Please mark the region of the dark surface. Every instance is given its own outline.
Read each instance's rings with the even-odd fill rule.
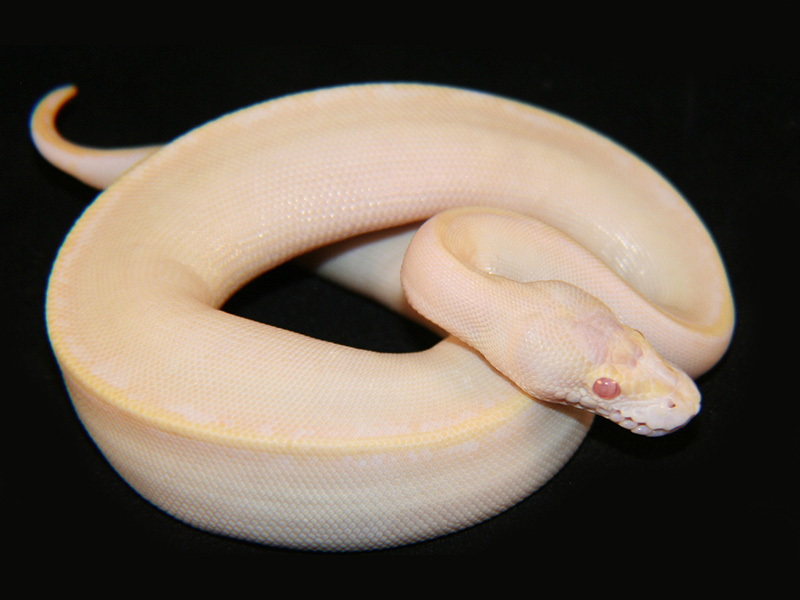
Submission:
[[[604,421],[597,421],[576,456],[551,483],[515,508],[479,526],[437,540],[380,553],[442,555],[523,553],[527,556],[618,562],[649,552],[663,560],[676,541],[684,546],[690,569],[711,552],[769,550],[786,543],[797,551],[796,450],[786,452],[797,429],[796,391],[787,399],[775,398],[781,386],[758,365],[765,357],[774,365],[778,349],[765,343],[761,326],[793,333],[767,298],[783,284],[760,275],[761,223],[798,197],[800,97],[795,73],[740,64],[730,69],[686,63],[578,63],[549,56],[370,47],[347,49],[274,48],[251,50],[20,48],[0,49],[2,92],[2,266],[4,295],[3,328],[12,359],[5,381],[21,384],[21,391],[6,396],[10,469],[11,520],[24,524],[16,548],[69,553],[79,541],[84,552],[104,554],[149,553],[236,555],[274,555],[282,552],[210,535],[181,524],[143,501],[112,471],[82,429],[73,412],[47,341],[42,308],[49,268],[62,239],[95,192],[51,168],[35,152],[27,137],[27,117],[36,99],[55,86],[72,81],[81,93],[59,121],[66,136],[85,144],[122,146],[166,141],[225,112],[284,94],[335,84],[397,80],[457,85],[509,96],[565,114],[617,139],[657,167],[690,199],[716,239],[728,267],[737,305],[738,327],[730,350],[720,365],[698,381],[704,398],[703,412],[683,431],[658,440],[638,438]],[[349,344],[382,350],[413,350],[430,341],[381,308],[293,270],[285,269],[259,280],[235,298],[235,310],[269,322]]]

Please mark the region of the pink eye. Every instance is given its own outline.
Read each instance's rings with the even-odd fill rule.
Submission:
[[[620,388],[617,382],[608,378],[604,377],[597,379],[593,385],[593,392],[599,397],[603,399],[612,399],[618,396],[621,392]]]

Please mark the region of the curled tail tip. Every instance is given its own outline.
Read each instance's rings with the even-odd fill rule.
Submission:
[[[76,85],[72,84],[65,84],[52,89],[37,102],[31,114],[30,121],[30,128],[32,133],[40,133],[45,129],[54,129],[54,124],[55,118],[60,109],[69,101],[77,95],[78,89]]]
[[[53,89],[40,99],[32,111],[30,122],[30,134],[34,144],[41,156],[54,166],[86,184],[97,189],[104,189],[131,167],[158,150],[161,146],[144,146],[129,148],[111,148],[107,149],[93,148],[74,143],[63,137],[56,127],[56,119],[60,109],[78,93],[78,87],[73,84],[66,84]]]
[[[39,153],[49,162],[60,168],[54,154],[65,151],[73,145],[62,137],[55,124],[57,115],[63,106],[77,94],[78,88],[73,84],[66,84],[61,86],[54,88],[46,94],[37,102],[32,111],[29,122],[30,135],[35,146]]]

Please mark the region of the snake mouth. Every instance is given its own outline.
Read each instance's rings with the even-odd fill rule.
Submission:
[[[669,434],[683,426],[683,425],[668,429],[664,428],[651,428],[648,424],[639,422],[629,417],[624,417],[619,411],[615,411],[606,418],[635,434],[650,437],[658,437]]]
[[[697,403],[692,409],[681,405],[668,398],[646,407],[625,406],[624,405],[604,416],[613,422],[635,434],[650,437],[660,437],[674,432],[684,427],[700,410],[699,397]]]
[[[600,405],[594,400],[585,396],[579,397],[575,396],[565,398],[566,404],[592,412],[611,421],[635,434],[650,437],[660,437],[676,431],[685,426],[699,411],[699,399],[695,410],[687,410],[670,398],[662,399],[644,406],[633,403],[620,404],[614,408]]]

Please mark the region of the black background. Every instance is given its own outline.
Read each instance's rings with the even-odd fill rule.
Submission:
[[[0,48],[1,126],[3,336],[13,360],[5,362],[7,390],[19,383],[19,391],[6,395],[9,520],[23,526],[13,541],[21,551],[72,552],[79,544],[83,552],[120,555],[143,552],[152,554],[275,555],[287,552],[206,534],[182,524],[147,504],[116,476],[82,430],[72,410],[47,341],[43,319],[43,301],[50,265],[66,232],[97,193],[54,169],[37,155],[27,136],[27,119],[35,100],[58,84],[76,83],[80,93],[58,122],[67,138],[99,147],[164,142],[223,113],[277,96],[324,86],[371,81],[419,81],[480,89],[539,105],[581,121],[629,147],[664,173],[691,201],[717,241],[728,268],[737,306],[737,329],[730,351],[717,367],[699,380],[704,410],[688,427],[665,439],[642,439],[598,419],[575,457],[547,486],[519,505],[482,525],[432,541],[377,553],[381,555],[500,555],[514,553],[567,561],[579,557],[618,564],[643,552],[666,558],[673,543],[688,544],[688,565],[699,565],[724,551],[759,553],[780,546],[798,550],[798,510],[792,480],[796,477],[797,393],[779,394],[781,386],[757,364],[779,353],[759,328],[781,322],[765,299],[784,287],[762,273],[764,241],[759,227],[767,214],[773,220],[798,199],[800,96],[796,74],[755,61],[735,64],[722,61],[570,59],[560,55],[463,49],[364,47],[343,48],[273,47],[252,49],[17,47]],[[430,342],[381,308],[287,267],[257,281],[233,299],[231,311],[343,343],[381,350],[412,350]],[[777,264],[790,281],[796,269]]]

